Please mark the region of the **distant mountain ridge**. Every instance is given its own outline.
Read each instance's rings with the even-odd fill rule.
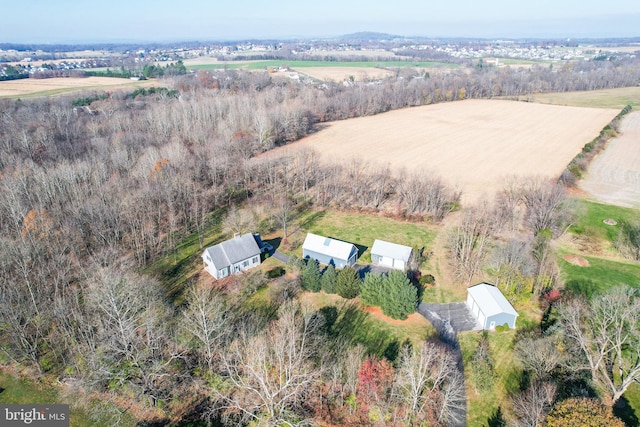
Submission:
[[[366,32],[359,32],[348,34],[338,37],[339,40],[348,41],[376,41],[398,39],[398,38],[402,39],[406,36],[395,35],[386,33],[365,31]]]

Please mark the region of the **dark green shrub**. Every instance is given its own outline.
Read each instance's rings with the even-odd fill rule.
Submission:
[[[274,279],[280,277],[284,275],[286,271],[284,267],[279,266],[265,272],[268,279]]]
[[[420,275],[419,283],[422,285],[431,285],[435,284],[435,277],[432,275],[430,274]]]

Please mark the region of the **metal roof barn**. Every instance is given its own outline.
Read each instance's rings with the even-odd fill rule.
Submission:
[[[412,252],[412,248],[410,247],[381,240],[376,239],[371,250],[371,257],[373,263],[401,270],[405,269],[411,257]]]
[[[509,301],[507,300],[499,289],[493,285],[483,282],[468,288],[467,304],[478,322],[482,329],[495,329],[495,326],[507,324],[511,329],[515,329],[515,324],[518,314]]]
[[[314,259],[321,264],[329,265],[332,264],[337,268],[343,268],[346,266],[354,266],[358,256],[358,248],[353,244],[331,238],[308,233],[302,246],[303,250],[303,258],[307,258]]]

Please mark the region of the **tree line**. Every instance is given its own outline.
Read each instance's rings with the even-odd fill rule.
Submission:
[[[188,284],[184,305],[165,296],[157,279],[141,271],[161,256],[175,254],[179,241],[193,232],[203,247],[208,230],[218,225],[214,211],[227,211],[236,203],[265,208],[265,228],[284,228],[296,210],[315,205],[375,211],[390,210],[393,214],[439,221],[457,206],[460,195],[439,177],[429,174],[403,176],[356,162],[344,165],[321,165],[312,151],[281,158],[256,155],[309,134],[321,122],[383,112],[391,109],[464,98],[529,93],[537,91],[637,84],[639,70],[632,62],[598,63],[557,70],[537,66],[529,70],[491,69],[434,73],[426,78],[403,69],[395,77],[375,85],[344,86],[336,82],[317,86],[272,80],[268,73],[229,70],[171,77],[163,82],[170,90],[145,91],[134,96],[119,91],[89,101],[92,113],[72,108],[71,97],[0,102],[0,297],[1,349],[3,358],[86,390],[127,398],[150,408],[167,408],[162,416],[180,418],[180,402],[203,403],[210,416],[232,423],[260,420],[271,423],[323,419],[335,423],[389,418],[397,423],[447,423],[460,401],[460,378],[446,373],[449,350],[431,342],[416,348],[402,347],[395,364],[372,357],[338,335],[338,325],[326,313],[306,312],[294,300],[301,284],[282,280],[271,297],[274,304],[252,313],[242,292],[217,293]],[[544,186],[514,195],[505,191],[502,212],[506,228],[519,212],[532,229],[533,241],[506,243],[498,270],[507,284],[517,268],[521,274],[548,266],[544,229],[554,230],[557,194]],[[484,261],[488,246],[480,244],[487,227],[471,219],[455,245],[461,259]],[[239,288],[257,289],[265,278],[249,275]],[[520,252],[536,260],[532,267],[517,263]],[[385,284],[370,284],[372,302]],[[473,271],[461,267],[461,277],[473,277]]]

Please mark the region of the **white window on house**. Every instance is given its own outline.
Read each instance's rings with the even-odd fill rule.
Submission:
[[[248,260],[244,260],[246,261],[243,261],[242,265],[243,267],[247,267],[249,265],[249,261]]]
[[[252,263],[257,264],[259,260],[257,256],[253,258]]]

